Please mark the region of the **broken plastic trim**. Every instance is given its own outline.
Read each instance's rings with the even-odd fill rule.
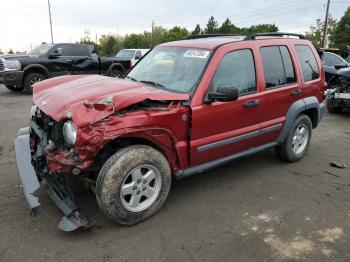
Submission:
[[[64,214],[58,226],[62,231],[73,231],[80,228],[90,228],[95,224],[90,224],[87,219],[82,213],[74,201],[73,195],[67,187],[65,183],[63,175],[61,177],[54,174],[45,174],[41,174],[43,181],[50,196],[59,208]],[[40,208],[40,204],[38,200],[38,197],[34,196],[34,192],[39,189],[40,185],[37,175],[31,163],[30,142],[30,131],[29,126],[25,128],[21,128],[18,132],[15,141],[15,148],[18,171],[19,173],[23,188],[25,197],[31,210],[31,215],[35,217],[39,214]]]
[[[29,142],[29,127],[25,127],[27,128],[22,128],[18,131],[17,136],[15,140],[15,149],[17,165],[18,171],[21,181],[24,192],[25,197],[31,210],[31,215],[35,217],[39,214],[40,210],[40,204],[38,200],[38,197],[34,196],[34,193],[40,186],[37,176],[31,163],[31,158]]]
[[[93,227],[94,223],[90,224],[84,214],[80,210],[74,201],[73,195],[67,187],[64,181],[64,177],[53,174],[47,174],[45,177],[43,182],[45,185],[48,193],[52,199],[58,207],[64,214],[58,226],[58,228],[64,231],[68,232],[76,230],[80,228],[88,228]]]

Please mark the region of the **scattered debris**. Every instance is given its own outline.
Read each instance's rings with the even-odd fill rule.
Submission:
[[[329,242],[333,243],[342,236],[343,232],[343,229],[336,227],[337,228],[322,230],[318,231],[318,234],[322,236],[323,238],[320,240],[324,242]]]
[[[344,164],[341,164],[334,161],[328,164],[332,167],[343,169],[348,167]]]
[[[341,178],[341,176],[334,174],[328,171],[325,171],[324,173],[338,178]]]
[[[294,238],[291,242],[284,242],[274,235],[268,235],[268,236],[264,238],[264,242],[268,244],[273,248],[279,253],[284,256],[290,258],[299,259],[300,255],[304,255],[314,250],[315,246],[315,245],[312,241],[298,236]]]

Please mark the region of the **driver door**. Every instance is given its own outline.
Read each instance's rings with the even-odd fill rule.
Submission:
[[[208,90],[214,91],[219,87],[234,87],[238,89],[239,95],[238,100],[227,102],[220,102],[204,103],[200,105],[192,107],[192,122],[190,148],[190,166],[195,166],[210,161],[218,159],[252,148],[256,142],[259,131],[259,117],[260,103],[255,70],[255,63],[252,49],[247,48],[243,48],[239,50],[233,50],[226,46],[228,50],[221,53],[220,62]]]

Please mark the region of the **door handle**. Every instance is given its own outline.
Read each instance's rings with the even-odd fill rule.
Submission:
[[[260,104],[260,100],[258,99],[254,100],[252,100],[244,103],[244,107],[246,108],[250,108],[256,106]]]
[[[303,92],[302,91],[299,87],[298,89],[296,89],[290,92],[291,97],[292,96],[295,96]]]
[[[67,59],[69,60],[66,60],[64,61],[69,63],[73,61],[71,60]]]

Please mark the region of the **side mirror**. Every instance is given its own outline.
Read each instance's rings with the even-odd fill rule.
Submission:
[[[238,89],[234,87],[220,87],[218,88],[217,88],[216,92],[214,92],[210,90],[208,93],[207,97],[206,102],[210,102],[219,101],[224,102],[233,101],[238,99]]]
[[[142,58],[141,57],[139,54],[136,54],[134,58],[136,59],[134,60],[138,60]]]
[[[340,69],[349,67],[349,65],[343,64],[337,64],[333,67],[335,67],[335,69],[339,70]]]

